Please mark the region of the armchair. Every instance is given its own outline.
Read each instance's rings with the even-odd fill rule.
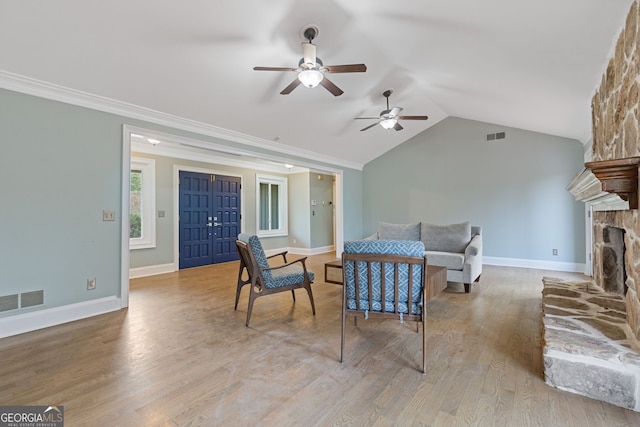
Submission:
[[[270,266],[259,239],[256,235],[241,233],[235,243],[241,260],[236,295],[236,307],[241,288],[246,284],[250,284],[250,291],[246,323],[248,327],[254,302],[259,297],[281,292],[303,288],[308,292],[313,314],[315,316],[315,307],[311,287],[314,276],[313,272],[307,270],[305,262],[306,257],[274,267]],[[247,280],[242,280],[242,271],[244,267],[249,275]],[[295,293],[293,297],[295,302]]]
[[[427,260],[424,254],[424,244],[418,241],[364,240],[360,241],[345,242],[342,258],[343,266],[343,297],[341,346],[340,361],[343,362],[345,338],[346,316],[353,315],[356,327],[358,317],[367,318],[398,318],[401,323],[405,320],[416,321],[417,329],[422,322],[422,372],[425,373],[426,365],[425,297]]]

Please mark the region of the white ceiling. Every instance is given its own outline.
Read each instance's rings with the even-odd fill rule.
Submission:
[[[136,105],[246,135],[295,153],[315,153],[355,164],[364,164],[450,115],[582,140],[590,137],[590,100],[598,85],[633,0],[320,0],[192,0],[185,2],[170,0],[77,0],[31,1],[0,0],[0,70]],[[295,78],[295,73],[252,71],[253,66],[295,67],[302,55],[300,31],[311,22],[321,30],[314,43],[325,65],[366,63],[368,72],[327,75],[345,93],[337,98],[321,87],[310,89],[300,86],[287,96],[278,93]],[[385,108],[384,89],[394,89],[390,104],[404,107],[403,115],[429,115],[429,121],[403,121],[404,131],[386,131],[378,126],[362,133],[358,131],[371,122],[353,119],[359,116],[376,116]]]

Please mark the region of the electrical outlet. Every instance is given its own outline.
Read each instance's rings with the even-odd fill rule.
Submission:
[[[113,210],[103,210],[103,221],[115,221],[115,211]]]
[[[553,256],[557,256],[558,254],[558,249],[553,249],[552,252]]]
[[[87,290],[94,290],[96,287],[96,279],[94,278],[88,278],[87,281]]]

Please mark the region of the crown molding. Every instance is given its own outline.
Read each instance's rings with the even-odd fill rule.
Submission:
[[[324,155],[309,150],[299,149],[283,144],[184,118],[128,103],[58,85],[9,72],[0,69],[0,88],[100,111],[149,122],[164,126],[224,140],[262,149],[266,149],[287,155],[362,171],[364,164]]]

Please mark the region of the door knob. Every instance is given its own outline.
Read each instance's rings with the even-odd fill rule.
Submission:
[[[212,223],[207,223],[206,225],[207,227],[211,227],[212,225]]]

